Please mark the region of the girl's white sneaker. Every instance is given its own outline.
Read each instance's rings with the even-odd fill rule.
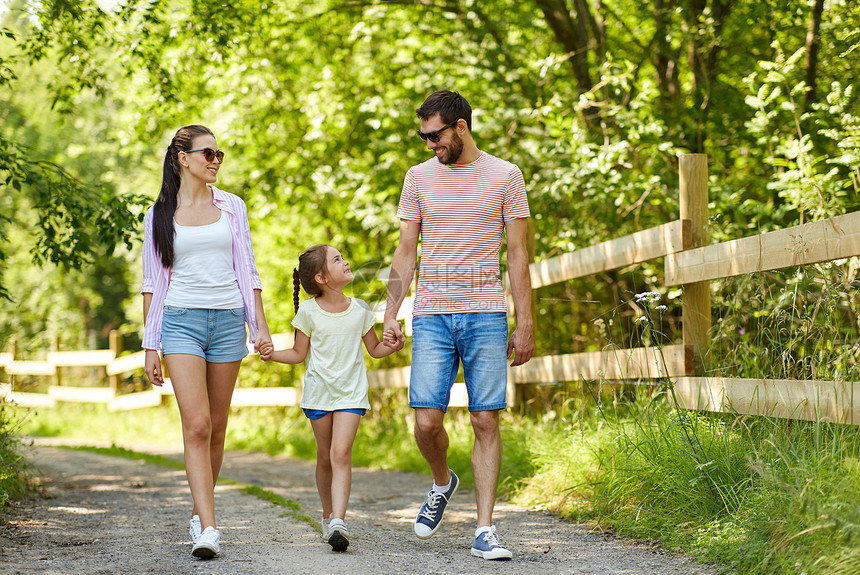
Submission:
[[[333,518],[329,524],[329,529],[327,541],[331,546],[333,551],[345,551],[349,544],[349,534],[344,521],[338,518]]]

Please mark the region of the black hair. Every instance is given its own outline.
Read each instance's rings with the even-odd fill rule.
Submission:
[[[459,119],[464,119],[471,132],[471,108],[466,98],[457,92],[446,90],[440,90],[431,94],[416,111],[417,116],[422,120],[428,119],[438,113],[443,124],[448,124]]]
[[[309,296],[318,296],[322,294],[322,290],[315,280],[315,276],[319,273],[326,273],[327,269],[327,250],[330,246],[323,244],[319,244],[311,247],[304,251],[299,258],[299,265],[294,270],[293,274],[294,288],[293,299],[296,312],[298,311],[299,305],[299,295],[300,285]]]
[[[200,125],[189,125],[179,129],[173,137],[165,155],[161,188],[159,195],[154,205],[153,222],[153,237],[155,248],[161,259],[162,265],[166,268],[172,267],[174,260],[174,215],[177,208],[180,183],[180,167],[178,161],[178,152],[191,149],[195,138],[204,135],[215,136],[207,127]]]

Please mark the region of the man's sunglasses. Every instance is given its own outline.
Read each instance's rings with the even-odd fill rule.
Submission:
[[[419,138],[426,142],[428,140],[434,143],[438,143],[440,140],[440,135],[443,131],[456,125],[459,119],[457,119],[436,130],[428,133],[424,133],[419,130],[416,132]]]
[[[212,162],[216,157],[219,163],[223,163],[224,152],[220,150],[214,150],[210,148],[202,148],[204,149],[184,150],[185,153],[189,153],[202,151],[207,162]]]

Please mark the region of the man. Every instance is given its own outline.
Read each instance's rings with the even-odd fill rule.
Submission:
[[[471,423],[475,436],[472,459],[477,505],[477,528],[471,554],[486,559],[511,559],[512,553],[501,545],[492,522],[502,451],[498,413],[506,407],[506,359],[514,355],[512,367],[526,363],[534,354],[533,322],[530,308],[531,290],[526,243],[529,210],[522,173],[517,166],[478,150],[471,133],[471,109],[464,96],[444,89],[431,94],[417,111],[420,122],[419,136],[436,156],[408,170],[399,204],[400,240],[394,255],[389,281],[384,331],[387,338],[405,339],[396,315],[409,288],[416,267],[419,236],[422,250],[413,320],[413,351],[410,386],[410,405],[415,411],[415,439],[434,476],[434,484],[416,519],[414,529],[418,538],[430,538],[438,529],[448,502],[457,490],[460,480],[447,464],[448,437],[443,425],[452,386],[462,360],[468,394]],[[507,235],[507,264],[514,302],[517,325],[508,342],[505,295],[502,288],[499,259],[503,233]]]

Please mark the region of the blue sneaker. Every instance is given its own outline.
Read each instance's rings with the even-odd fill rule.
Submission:
[[[495,526],[490,526],[489,530],[483,532],[477,536],[472,545],[471,550],[471,555],[488,560],[493,560],[502,559],[507,560],[512,558],[512,552],[502,546],[498,538],[495,533],[496,530]]]
[[[459,485],[459,480],[455,473],[451,470],[451,480],[449,489],[445,493],[440,493],[433,490],[430,491],[427,498],[421,507],[415,521],[414,528],[415,534],[421,539],[426,539],[432,536],[438,529],[441,523],[445,509],[451,498],[457,490]]]

